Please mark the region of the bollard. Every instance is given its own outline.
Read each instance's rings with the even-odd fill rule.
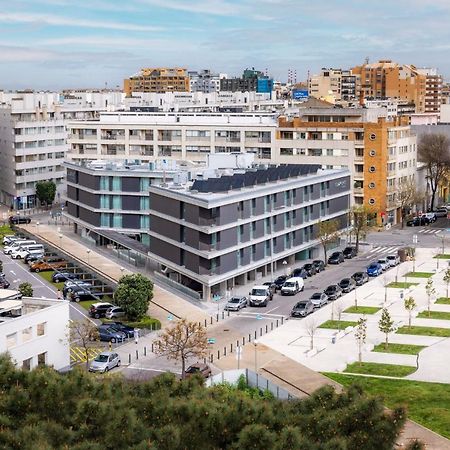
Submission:
[[[211,354],[210,357],[210,362],[213,363],[213,354]]]
[[[273,322],[271,322],[271,331],[273,331]]]
[[[222,312],[222,319],[223,321],[225,317],[224,312],[223,310]]]
[[[216,314],[216,322],[220,321],[219,320],[219,314]]]
[[[204,325],[206,329],[207,325],[207,321],[206,318],[204,323],[206,324]]]
[[[154,345],[152,342],[151,347],[151,352],[154,353]]]
[[[251,336],[249,333],[248,342],[251,342]]]
[[[144,346],[144,356],[147,356],[147,348],[148,347]]]
[[[233,343],[231,343],[230,346],[230,353],[233,353]]]
[[[257,339],[257,333],[256,329],[254,333],[255,339]]]
[[[229,318],[230,314],[230,312],[228,309],[227,311],[227,315]]]
[[[278,319],[276,319],[276,328],[278,328],[279,324],[278,323]]]
[[[212,315],[210,319],[211,325],[213,324],[213,319]]]
[[[201,328],[201,322],[198,323],[199,328]]]
[[[243,345],[245,345],[245,337],[243,337]]]
[[[265,328],[265,332],[267,335],[268,331],[268,326],[266,323]]]
[[[220,357],[220,350],[218,350],[217,353],[217,358],[219,361]]]
[[[237,340],[236,343],[236,347],[240,346],[239,345],[239,340]]]
[[[129,364],[131,364],[131,354],[127,355],[129,356],[128,361],[129,359]]]
[[[283,325],[284,319],[284,317],[281,317],[281,325]]]
[[[226,347],[224,347],[224,352],[223,353],[225,358],[226,354]]]
[[[139,358],[138,350],[136,350],[136,360],[140,359]]]
[[[260,335],[261,337],[263,333],[263,329],[261,328],[260,328]]]

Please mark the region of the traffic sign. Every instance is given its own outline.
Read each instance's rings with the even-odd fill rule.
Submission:
[[[207,341],[208,344],[214,344],[216,343],[216,339],[214,338],[208,338]]]
[[[171,314],[169,314],[167,318],[167,320],[172,321],[173,319],[173,315]]]

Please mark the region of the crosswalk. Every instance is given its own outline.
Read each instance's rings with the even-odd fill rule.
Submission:
[[[436,235],[442,232],[442,230],[441,229],[423,228],[419,230],[418,229],[418,233],[425,234],[432,234]]]
[[[397,254],[397,250],[402,246],[398,245],[394,245],[392,246],[375,246],[364,255],[365,260],[366,259],[371,259],[375,257],[381,256],[382,254],[386,255],[393,254]]]

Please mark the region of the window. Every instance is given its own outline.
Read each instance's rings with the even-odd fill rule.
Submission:
[[[147,229],[147,231],[150,227],[150,217],[145,215],[146,216],[140,216],[140,229]]]
[[[113,214],[113,228],[122,228],[122,214]]]
[[[112,190],[115,191],[120,191],[121,189],[121,178],[119,177],[112,177]]]
[[[25,342],[26,342],[32,339],[32,327],[28,327],[23,330],[22,331],[22,341]]]
[[[28,358],[28,359],[23,360],[22,365],[22,369],[26,371],[30,371],[31,370],[32,362],[32,358]]]
[[[376,139],[376,134],[374,133],[370,133],[369,135],[369,139],[372,140],[372,141]]]
[[[373,166],[372,165],[369,169],[369,172],[373,173],[374,171],[375,173],[376,168]]]
[[[105,176],[101,176],[103,177],[100,177],[100,190],[105,190],[109,191],[110,190],[109,183],[109,177]]]
[[[109,209],[110,207],[110,200],[109,195],[101,195],[100,198],[100,209]]]
[[[101,227],[110,227],[110,218],[111,214],[101,213]]]
[[[372,149],[371,151],[370,149],[369,155],[373,157],[376,155],[376,151]]]
[[[7,349],[14,347],[16,344],[17,346],[17,333],[13,333],[6,336],[6,343]]]
[[[376,183],[373,182],[369,183],[368,187],[371,189],[374,189],[375,188],[375,184]]]
[[[369,204],[371,204],[371,205],[375,204],[375,199],[374,198],[370,198],[369,200]]]
[[[46,322],[44,322],[37,325],[37,336],[44,336],[46,332]]]
[[[150,183],[148,178],[141,178],[140,181],[140,191],[143,192],[147,192],[149,188]]]
[[[140,210],[148,210],[149,208],[149,197],[140,197]]]
[[[47,352],[42,353],[38,354],[37,359],[38,366],[41,366],[46,365],[47,357]]]
[[[118,210],[122,209],[122,197],[117,195],[114,195],[113,198],[113,202],[112,207],[114,210]]]

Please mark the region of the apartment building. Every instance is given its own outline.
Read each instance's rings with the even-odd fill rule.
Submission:
[[[186,69],[182,68],[142,68],[139,72],[124,80],[124,91],[127,96],[131,96],[132,92],[153,92],[157,93],[172,92],[189,92],[190,88],[190,81]]]
[[[70,347],[67,335],[69,322],[69,303],[64,301],[35,298],[24,298],[20,300],[0,300],[0,353],[8,352],[11,356],[13,362],[20,368],[27,370],[31,370],[41,365],[51,366],[56,370],[68,369],[70,365]]]
[[[348,70],[337,69],[329,68],[331,69],[322,68],[320,74],[317,74],[310,77],[308,81],[308,87],[309,95],[316,98],[339,103],[340,101],[351,102],[358,102],[360,97],[360,76],[352,73]]]
[[[141,163],[137,161],[113,161],[97,160],[83,165],[68,162],[65,164],[67,171],[67,207],[64,214],[74,223],[74,231],[82,236],[89,236],[95,239],[97,232],[114,231],[130,236],[148,246],[149,212],[149,201],[148,192],[149,186],[171,181],[175,178],[180,181],[180,168],[174,160],[159,160],[149,163]]]
[[[227,78],[226,74],[214,73],[207,69],[199,71],[189,71],[188,74],[190,81],[190,92],[194,92],[211,93],[220,91],[220,82],[221,78]]]
[[[417,71],[420,74],[425,76],[425,96],[424,113],[430,113],[439,114],[440,110],[440,106],[442,102],[443,97],[442,93],[443,89],[443,81],[442,76],[438,73],[436,68],[418,68]]]
[[[263,74],[263,73],[252,68],[253,69],[245,69],[241,77],[229,78],[222,78],[220,81],[220,91],[240,92],[255,91],[259,93],[270,93],[273,91],[274,83],[273,79]]]
[[[69,138],[70,150],[67,156],[70,161],[76,162],[100,159],[120,160],[127,159],[138,159],[142,161],[152,161],[158,158],[169,158],[199,162],[204,162],[209,153],[253,152],[261,159],[268,160],[272,159],[272,144],[275,140],[275,133],[277,122],[274,113],[158,113],[134,112],[101,113],[99,120],[76,122],[70,124]]]
[[[150,186],[150,244],[149,257],[160,265],[161,270],[173,280],[201,293],[202,299],[209,300],[216,293],[224,295],[227,289],[253,282],[295,261],[318,257],[321,249],[317,239],[318,220],[337,219],[342,230],[347,226],[351,187],[350,174],[347,169],[331,170],[322,170],[319,165],[293,165],[262,167],[243,164],[242,157],[251,155],[228,155],[239,160],[238,169],[222,171],[209,171],[203,177],[185,185]]]
[[[417,148],[416,137],[411,131],[407,117],[394,117],[390,121],[380,115],[379,109],[338,108],[304,108],[294,117],[280,117],[277,131],[276,146],[273,157],[275,161],[287,164],[301,163],[306,164],[319,164],[327,168],[348,168],[352,174],[353,186],[353,196],[352,203],[371,205],[377,213],[378,224],[397,223],[400,219],[400,210],[397,200],[397,192],[402,183],[414,179],[417,165]]]

